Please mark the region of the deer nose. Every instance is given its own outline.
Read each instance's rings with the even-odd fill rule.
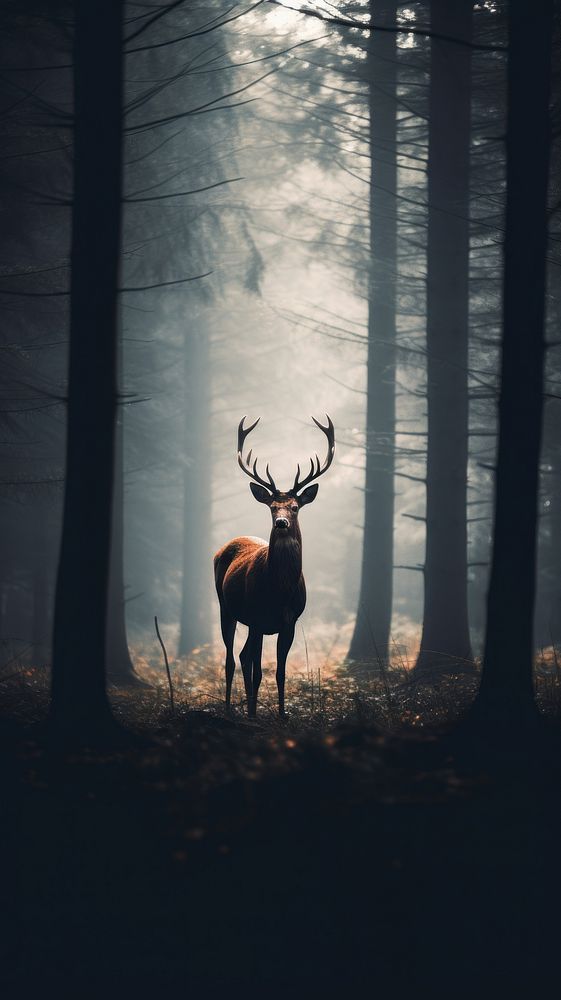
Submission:
[[[279,528],[288,529],[289,525],[288,519],[287,519],[283,517],[278,517],[275,521],[275,526]]]

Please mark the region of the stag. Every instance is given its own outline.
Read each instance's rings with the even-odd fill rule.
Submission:
[[[287,656],[293,641],[296,622],[306,606],[306,591],[302,568],[302,538],[298,521],[299,508],[314,501],[319,487],[315,480],[325,473],[332,463],[335,450],[334,424],[327,415],[327,426],[323,425],[312,416],[313,421],[326,436],[328,444],[327,455],[322,465],[317,454],[310,461],[310,473],[300,481],[301,470],[299,464],[292,488],[287,492],[279,491],[266,465],[266,480],[259,476],[256,457],[252,462],[252,449],[244,460],[243,451],[246,438],[256,426],[260,418],[244,429],[245,416],[239,423],[237,457],[240,468],[251,480],[250,489],[255,499],[269,507],[273,519],[269,542],[254,536],[237,536],[221,548],[214,557],[215,582],[220,606],[221,629],[225,647],[226,705],[230,706],[235,663],[233,650],[235,630],[238,622],[249,627],[248,637],[240,655],[249,717],[255,717],[259,687],[262,679],[261,659],[264,634],[278,634],[276,675],[280,716],[285,716],[285,671]]]

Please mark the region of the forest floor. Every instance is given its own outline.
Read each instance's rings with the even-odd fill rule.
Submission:
[[[230,991],[271,996],[362,995],[383,989],[394,996],[473,995],[547,996],[558,979],[561,743],[550,736],[535,754],[522,745],[502,754],[496,767],[474,762],[446,739],[447,727],[472,695],[475,682],[459,676],[433,688],[386,678],[337,710],[336,691],[312,694],[304,683],[292,687],[293,715],[281,723],[267,698],[257,721],[248,720],[238,706],[229,716],[215,699],[193,705],[179,693],[173,716],[161,691],[112,692],[114,711],[131,741],[115,750],[85,749],[64,755],[48,746],[42,725],[48,692],[44,672],[29,669],[3,684],[1,740],[4,919],[2,974],[5,997],[27,997],[39,986],[78,996],[175,994],[213,997]],[[553,692],[553,681],[542,689],[542,700]]]

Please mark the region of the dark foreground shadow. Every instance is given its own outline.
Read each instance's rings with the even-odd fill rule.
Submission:
[[[372,727],[343,726],[315,735],[203,713],[187,713],[131,747],[53,755],[34,734],[15,724],[2,728],[3,855],[6,860],[2,977],[9,995],[28,996],[38,987],[108,996],[141,993],[208,996],[240,991],[271,996],[363,995],[383,991],[394,996],[486,995],[538,996],[556,982],[559,896],[559,770],[550,740],[544,757],[521,769],[519,758],[490,772],[450,753],[450,747],[430,738],[389,738]]]

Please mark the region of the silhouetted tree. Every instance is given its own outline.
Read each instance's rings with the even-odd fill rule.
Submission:
[[[209,573],[211,474],[210,407],[210,346],[208,329],[197,323],[196,312],[192,323],[185,333],[184,360],[184,381],[185,401],[184,419],[185,449],[183,471],[183,563],[178,656],[185,656],[198,647],[209,642],[211,637],[209,594],[202,582]]]
[[[370,256],[368,274],[368,329],[366,451],[364,527],[360,594],[355,627],[348,655],[351,660],[373,663],[378,658],[386,659],[389,653],[392,608],[395,448],[396,290],[397,258],[397,219],[396,202],[397,180],[397,56],[396,33],[373,31],[367,44],[368,104],[371,165],[369,191]],[[379,3],[374,0],[370,5],[370,19],[380,24],[396,25],[397,3]]]
[[[561,555],[561,341],[561,259],[558,236],[561,217],[561,94],[559,67],[559,56],[561,52],[561,9],[557,3],[552,46],[552,98],[551,103],[552,135],[549,196],[548,284],[546,298],[546,323],[548,351],[546,363],[545,403],[541,471],[540,511],[541,515],[538,560],[538,581],[536,598],[535,643],[538,649],[553,645],[557,664],[561,650],[561,580],[559,570]]]
[[[469,279],[469,161],[471,106],[471,49],[473,0],[431,0],[431,31],[459,40],[460,44],[435,38],[431,38],[428,174],[427,312],[427,399],[428,409],[425,589],[422,640],[415,672],[453,671],[469,663],[472,657],[468,621],[467,588],[467,510],[466,503],[468,448],[468,301]]]
[[[550,121],[549,114],[552,17],[552,0],[544,0],[531,8],[511,1],[509,12],[506,229],[504,247],[503,331],[499,412],[499,441],[496,480],[492,565],[487,607],[487,624],[481,685],[467,724],[478,734],[502,739],[507,735],[519,740],[537,720],[532,677],[533,655],[533,622],[536,564],[538,479],[543,409],[545,279],[546,275],[547,201],[550,148]]]
[[[128,647],[125,611],[124,545],[124,460],[123,417],[122,410],[117,414],[115,433],[115,460],[112,511],[111,540],[108,592],[106,639],[107,669],[108,677],[115,684],[128,686],[143,683],[135,672]]]
[[[52,8],[66,14],[65,2],[46,4],[5,0],[0,13],[0,61],[2,68],[0,91],[2,258],[0,269],[0,306],[2,313],[0,340],[0,549],[2,553],[2,620],[0,656],[24,655],[29,663],[45,662],[49,659],[54,588],[54,555],[58,545],[59,504],[63,442],[59,366],[67,316],[65,248],[67,244],[69,211],[53,192],[63,187],[69,171],[64,139],[58,131],[52,100],[68,93],[70,74],[51,57],[60,47],[64,31]]]
[[[75,11],[74,50],[74,183],[71,261],[70,352],[69,364],[67,441],[63,531],[56,591],[53,654],[51,721],[54,730],[81,735],[90,733],[112,721],[105,685],[107,593],[109,569],[117,380],[117,305],[121,227],[122,170],[123,6],[120,0],[77,0]]]

